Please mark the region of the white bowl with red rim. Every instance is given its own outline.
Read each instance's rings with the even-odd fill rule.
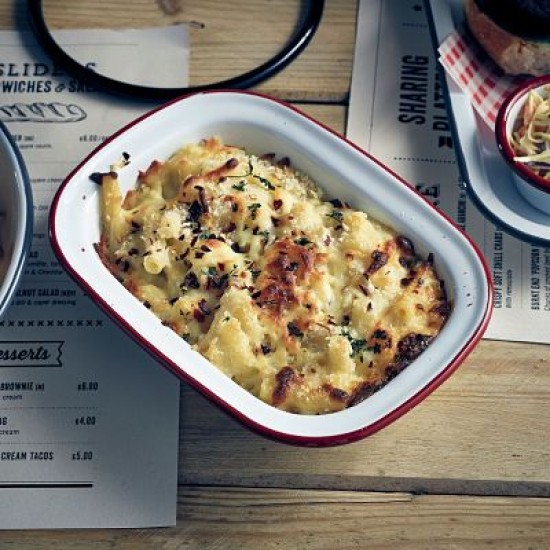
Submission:
[[[50,234],[53,247],[62,264],[93,300],[164,366],[249,427],[262,434],[288,443],[315,446],[335,445],[360,439],[384,427],[418,404],[452,373],[479,341],[488,323],[492,309],[492,287],[489,272],[481,253],[470,238],[422,197],[408,184],[375,159],[342,137],[286,103],[256,93],[224,90],[200,93],[181,98],[154,110],[117,132],[93,152],[64,179],[55,197],[50,214]],[[126,152],[132,161],[117,175],[123,193],[134,187],[138,172],[147,168],[153,160],[164,160],[183,145],[217,134],[225,142],[244,147],[254,155],[272,151],[279,157],[290,157],[294,167],[307,173],[332,197],[338,197],[411,238],[422,257],[432,253],[437,271],[444,282],[452,307],[449,319],[436,339],[418,358],[375,394],[355,406],[327,415],[298,415],[280,410],[258,399],[231,380],[168,328],[121,285],[106,269],[93,248],[100,235],[99,189],[89,176],[95,172],[104,172]]]
[[[516,187],[523,198],[534,207],[546,214],[550,214],[550,177],[542,177],[534,167],[533,163],[517,161],[518,154],[512,145],[512,135],[517,129],[522,117],[522,112],[530,92],[535,92],[543,98],[550,100],[550,74],[530,79],[522,83],[509,94],[499,109],[495,124],[495,134],[498,150],[511,170]],[[547,164],[549,176],[550,176],[550,159]]]

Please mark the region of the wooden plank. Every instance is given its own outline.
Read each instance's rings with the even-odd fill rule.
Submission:
[[[286,69],[278,75],[258,87],[263,92],[291,100],[307,100],[329,102],[347,102],[349,95],[355,38],[355,29],[357,2],[348,0],[326,0],[324,16],[318,31],[308,48]]]
[[[271,441],[252,433],[184,385],[182,392],[180,441],[179,481],[184,484],[268,486],[376,490],[399,490],[459,493],[550,496],[550,442],[547,431],[550,420],[550,356],[548,346],[490,341],[483,341],[452,377],[416,408],[383,430],[358,443],[327,449],[305,449]]]
[[[546,499],[429,495],[414,495],[406,493],[382,493],[188,487],[180,487],[177,524],[174,528],[125,530],[69,530],[4,532],[0,533],[0,545],[11,550],[50,550],[69,547],[76,550],[93,547],[117,550],[142,550],[154,548],[223,549],[250,549],[307,548],[311,549],[360,548],[423,550],[427,548],[475,550],[492,546],[501,550],[546,548],[550,539],[550,502]]]
[[[253,69],[280,51],[290,38],[300,17],[301,2],[294,0],[236,0],[226,3],[209,0],[158,0],[138,0],[114,2],[110,0],[48,0],[44,2],[52,28],[135,27],[154,26],[185,22],[189,24],[190,55],[190,85],[197,85],[223,80]],[[256,87],[264,93],[291,100],[342,102],[348,99],[355,35],[356,0],[327,0],[322,21],[317,33],[310,45],[286,70]],[[25,2],[12,4],[4,0],[0,4],[0,28],[22,28],[26,25]]]

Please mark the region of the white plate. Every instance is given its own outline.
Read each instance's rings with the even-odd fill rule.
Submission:
[[[446,85],[455,145],[461,175],[469,195],[481,212],[498,226],[514,236],[530,243],[546,246],[550,243],[550,216],[530,205],[517,190],[511,170],[499,154],[494,133],[477,114],[470,101],[451,78],[445,75],[444,81]],[[436,50],[449,34],[464,23],[464,0],[426,0],[427,9]]]
[[[50,215],[50,231],[53,247],[61,262],[88,294],[164,365],[253,429],[288,442],[311,445],[331,445],[361,438],[383,427],[417,404],[454,371],[479,340],[487,325],[492,308],[492,294],[488,270],[479,251],[467,236],[454,226],[408,185],[371,157],[341,137],[286,104],[260,95],[243,92],[217,91],[188,96],[158,109],[124,128],[97,149],[66,178],[56,195]],[[132,162],[118,174],[123,193],[134,186],[138,172],[146,169],[153,160],[164,160],[183,145],[217,134],[226,142],[242,146],[256,154],[271,152],[291,158],[293,165],[309,174],[333,197],[337,197],[389,224],[412,239],[420,255],[434,253],[436,267],[452,302],[452,312],[442,331],[426,351],[382,389],[361,403],[343,411],[321,416],[298,415],[282,411],[264,403],[236,384],[189,346],[118,283],[101,262],[94,249],[100,234],[98,188],[88,177],[95,172],[104,172],[126,152]]]
[[[22,157],[7,128],[0,122],[0,244],[2,251],[0,258],[0,315],[1,317],[9,306],[19,284],[31,243],[33,224],[33,201],[30,180]]]

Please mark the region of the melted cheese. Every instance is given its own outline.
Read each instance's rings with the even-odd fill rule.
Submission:
[[[295,413],[316,414],[339,410],[365,399],[411,363],[425,349],[442,328],[449,311],[446,295],[430,260],[417,257],[409,239],[335,199],[327,200],[314,182],[288,165],[287,159],[277,162],[273,156],[257,157],[213,138],[185,146],[163,163],[156,161],[138,177],[137,187],[122,198],[114,173],[103,175],[102,237],[97,250],[112,273],[166,324],[238,384],[269,404]]]

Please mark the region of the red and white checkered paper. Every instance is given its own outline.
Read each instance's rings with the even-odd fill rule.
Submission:
[[[463,92],[467,94],[476,110],[484,121],[493,129],[498,111],[507,95],[527,77],[506,75],[487,55],[470,35],[456,30],[445,39],[438,49],[440,55],[439,60],[449,76],[453,79]]]

